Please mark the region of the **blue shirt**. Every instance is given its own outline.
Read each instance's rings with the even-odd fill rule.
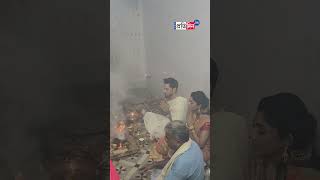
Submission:
[[[178,157],[172,166],[170,171],[166,177],[165,176],[165,180],[204,180],[204,164],[203,155],[201,150],[197,144],[193,140],[191,146],[185,153],[184,153]]]

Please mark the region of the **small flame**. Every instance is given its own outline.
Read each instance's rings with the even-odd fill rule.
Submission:
[[[123,146],[121,142],[119,143],[119,147],[117,148],[122,149],[123,147]]]
[[[118,133],[122,133],[125,129],[126,127],[125,123],[123,121],[119,121],[117,126],[116,129]]]
[[[128,114],[127,114],[129,119],[132,120],[136,120],[138,117],[139,116],[137,112],[133,111],[132,112],[128,112]]]

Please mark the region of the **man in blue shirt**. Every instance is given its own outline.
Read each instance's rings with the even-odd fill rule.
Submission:
[[[189,138],[189,132],[185,124],[181,121],[172,121],[166,125],[165,130],[166,137],[166,141],[169,147],[172,151],[172,155],[170,158],[146,168],[144,169],[163,168],[162,172],[158,179],[161,180],[204,180],[204,164],[202,152],[198,145],[194,141]]]

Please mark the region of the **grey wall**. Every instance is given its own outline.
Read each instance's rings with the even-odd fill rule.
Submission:
[[[141,81],[145,79],[146,64],[145,60],[144,43],[144,39],[141,7],[139,1],[140,0],[111,0],[110,3],[110,42],[110,57],[111,61],[110,66],[110,71],[118,74],[121,73],[125,78],[126,76],[128,82],[133,82]]]
[[[110,93],[111,111],[114,112],[122,110],[119,104],[122,101],[132,97],[136,97],[136,95],[132,89],[137,88],[141,89],[146,87],[145,75],[146,73],[146,64],[144,44],[144,39],[141,4],[139,0],[111,0],[110,3],[110,71]]]
[[[163,1],[149,0],[113,0],[111,3],[111,30],[110,34],[111,40],[110,66],[111,74],[111,102],[113,107],[117,107],[117,103],[130,95],[128,90],[134,87],[142,88],[147,86],[149,91],[144,93],[145,96],[150,93],[157,96],[162,95],[162,79],[169,76],[175,77],[179,81],[180,85],[179,94],[185,96],[189,96],[190,92],[196,90],[204,90],[209,96],[209,84],[210,76],[209,59],[210,55],[209,46],[210,41],[209,37],[210,17],[209,0],[204,0],[197,2],[191,0],[185,1],[180,0],[174,2],[167,0]],[[198,18],[201,22],[200,26],[194,32],[188,31],[174,31],[173,26],[173,21],[192,21]]]
[[[215,100],[217,105],[226,107],[228,109],[242,114],[251,119],[260,98],[282,91],[287,91],[295,93],[303,99],[312,112],[320,121],[320,97],[319,93],[320,89],[319,81],[320,73],[319,69],[320,65],[319,53],[320,43],[320,25],[318,21],[320,13],[317,9],[320,3],[315,1],[286,1],[282,0],[260,1],[247,0],[245,1],[227,0],[225,1],[216,1],[213,11],[213,33],[211,37],[211,53],[217,60],[220,70],[220,77],[215,96]]]
[[[204,0],[199,1],[189,0],[174,0],[176,1],[166,0],[159,1],[155,0],[142,0],[143,14],[143,20],[145,39],[145,44],[147,64],[147,72],[152,76],[149,80],[149,84],[148,84],[154,95],[162,95],[162,79],[169,76],[175,77],[180,82],[180,95],[189,96],[191,91],[202,90],[209,96],[210,70],[209,66],[210,48],[210,0]],[[199,18],[201,25],[194,31],[173,31],[173,25],[174,21],[192,21]]]

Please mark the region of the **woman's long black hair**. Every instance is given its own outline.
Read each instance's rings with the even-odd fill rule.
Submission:
[[[309,112],[306,106],[302,100],[297,96],[293,94],[289,93],[280,93],[275,95],[263,98],[260,102],[258,106],[258,112],[263,112],[266,122],[272,127],[277,129],[281,139],[291,136],[292,138],[292,142],[288,149],[302,151],[308,149],[314,149],[314,141],[316,136],[317,122],[313,115]],[[311,161],[315,158],[314,153]]]
[[[210,101],[208,97],[206,96],[204,92],[200,91],[194,91],[196,92],[192,92],[191,95],[192,99],[199,105],[202,107],[200,109],[203,114],[209,114],[210,112],[210,108],[209,110],[210,105]]]

